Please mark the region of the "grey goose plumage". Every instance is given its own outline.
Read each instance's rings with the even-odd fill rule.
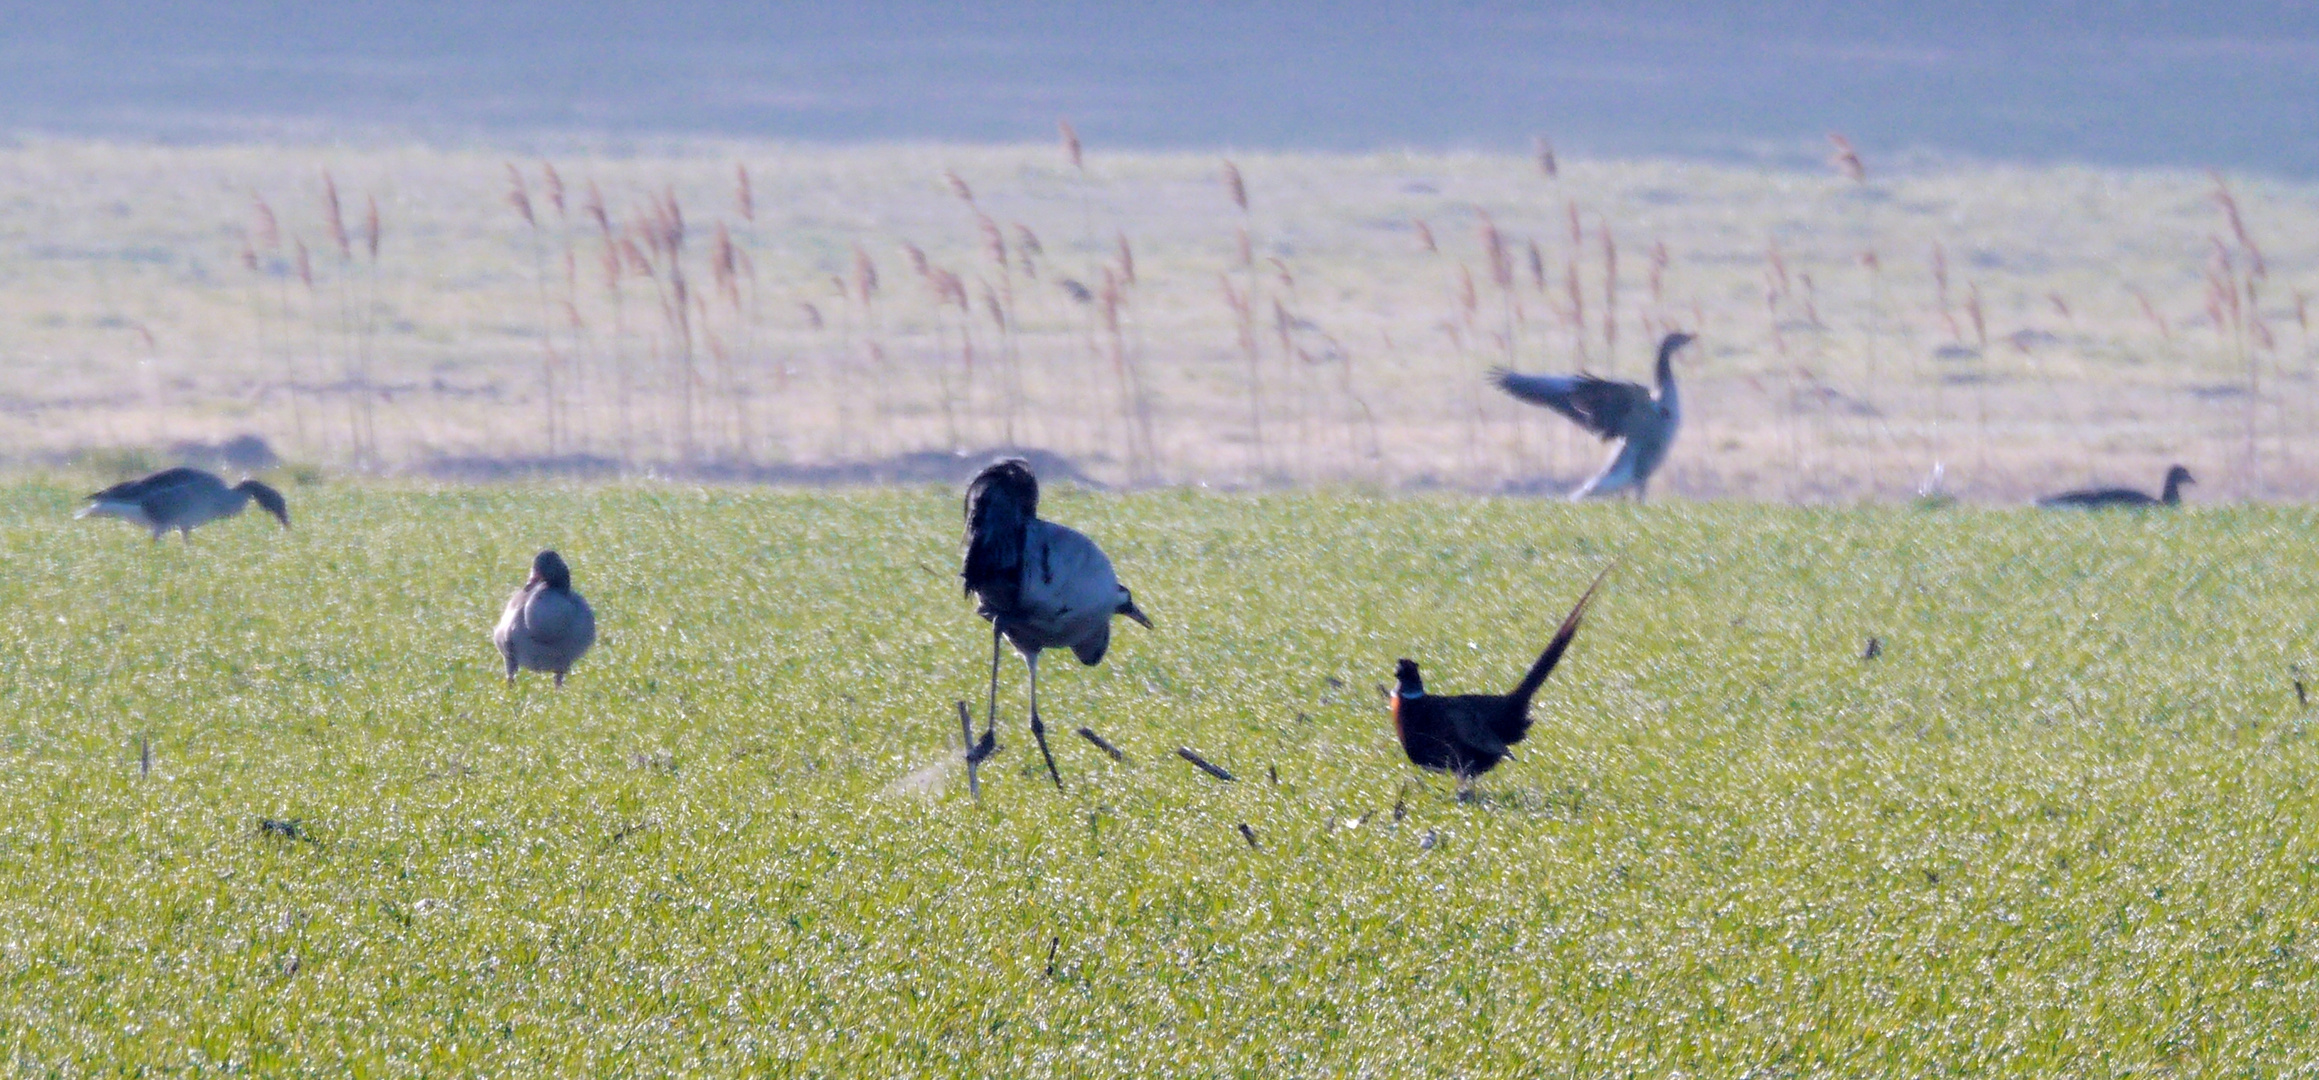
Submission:
[[[1495,384],[1517,399],[1551,408],[1606,441],[1617,441],[1620,446],[1601,470],[1572,493],[1572,500],[1631,491],[1639,501],[1646,493],[1649,480],[1663,462],[1679,428],[1682,415],[1671,363],[1676,352],[1696,339],[1688,333],[1665,334],[1659,345],[1654,369],[1655,388],[1583,374],[1571,376],[1525,375],[1502,369],[1492,372]]]
[[[1038,484],[1027,462],[1012,458],[992,462],[971,481],[965,499],[966,524],[961,575],[964,593],[977,599],[977,614],[991,622],[993,630],[987,727],[979,745],[969,748],[970,767],[992,751],[1001,636],[1024,656],[1029,670],[1029,724],[1055,784],[1061,786],[1037,706],[1037,665],[1043,650],[1068,647],[1084,665],[1098,665],[1107,653],[1112,617],[1125,616],[1150,629],[1152,624],[1117,578],[1108,557],[1091,539],[1073,529],[1038,518]]]
[[[242,513],[253,500],[288,529],[290,523],[285,500],[276,489],[250,478],[231,486],[212,473],[188,467],[176,467],[117,484],[87,496],[88,505],[76,512],[75,518],[112,517],[127,520],[150,530],[154,542],[173,528],[189,541],[191,529],[209,522]]]
[[[2183,484],[2195,484],[2196,480],[2184,466],[2175,463],[2166,474],[2161,495],[2156,498],[2135,489],[2119,487],[2082,489],[2045,497],[2037,501],[2038,507],[2053,509],[2091,509],[2172,506],[2180,504],[2180,490]]]
[[[595,618],[590,604],[572,588],[569,568],[557,552],[545,549],[535,556],[527,583],[510,597],[491,637],[505,660],[507,681],[512,684],[519,669],[553,673],[555,685],[560,687],[571,668],[591,648],[596,636]]]

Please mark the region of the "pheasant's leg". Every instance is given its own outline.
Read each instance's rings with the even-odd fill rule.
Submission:
[[[1026,661],[1029,668],[1030,698],[1030,726],[1050,773],[1050,777],[1059,791],[1062,787],[1057,769],[1046,739],[1044,726],[1038,712],[1036,702],[1038,652],[1026,653]]]

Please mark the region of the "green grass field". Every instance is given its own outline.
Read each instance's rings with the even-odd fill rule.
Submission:
[[[953,700],[979,694],[986,633],[955,586],[956,493],[314,486],[290,491],[296,531],[244,517],[157,546],[119,522],[71,522],[75,485],[22,479],[0,491],[0,1046],[15,1073],[1057,1075],[2278,1075],[2319,1069],[2319,754],[2292,681],[2319,620],[2312,508],[2224,508],[2100,519],[2016,511],[1585,505],[1456,497],[1053,493],[1046,510],[1103,541],[1159,631],[1124,626],[1102,668],[1052,663],[1043,704],[1060,730],[1089,723],[1129,753],[1123,766],[1064,734],[1062,795],[1048,787],[1020,713],[1021,663],[1010,658],[1002,743],[977,806],[964,789]],[[1622,560],[1538,708],[1539,726],[1469,804],[1401,760],[1375,689],[1406,654],[1444,691],[1507,688],[1587,581],[1614,555]],[[485,632],[534,549],[558,546],[603,618],[603,639],[560,695],[535,676],[506,690]],[[1239,774],[1224,785],[1172,756],[1182,745]]]

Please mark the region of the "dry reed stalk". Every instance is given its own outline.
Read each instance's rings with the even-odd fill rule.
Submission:
[[[985,309],[998,338],[998,367],[1000,410],[1000,431],[1003,443],[1010,447],[1019,445],[1018,421],[1023,409],[1025,388],[1015,317],[1014,259],[1010,257],[1006,235],[995,220],[983,215],[978,221],[986,254],[999,278],[995,289],[986,282],[981,290]],[[1018,233],[1035,246],[1036,238],[1027,229],[1017,225]],[[1026,253],[1023,264],[1030,266]]]
[[[1435,236],[1428,223],[1422,219],[1412,219],[1412,226],[1421,251],[1428,254],[1439,254],[1439,248]]]
[[[1865,184],[1867,177],[1864,164],[1850,141],[1841,134],[1832,132],[1827,136],[1831,146],[1830,164],[1854,184]]]
[[[1249,403],[1251,470],[1252,475],[1261,478],[1266,468],[1266,440],[1263,422],[1262,377],[1258,346],[1255,334],[1252,297],[1236,288],[1230,273],[1219,274],[1221,294],[1233,317],[1237,340],[1243,357]]]
[[[867,369],[876,384],[874,407],[875,427],[882,429],[891,415],[892,381],[884,370],[885,351],[876,315],[877,311],[875,300],[879,287],[879,274],[867,251],[857,244],[854,248],[851,294],[859,314],[859,326],[866,355],[871,362]]]
[[[2158,310],[2147,293],[2138,287],[2129,286],[2128,291],[2136,300],[2140,311],[2158,333],[2162,340],[2170,343],[2172,339],[2171,330],[2167,321]]]
[[[513,162],[504,164],[510,185],[505,199],[525,224],[530,237],[534,264],[534,281],[537,304],[537,332],[542,353],[540,372],[543,402],[543,424],[547,455],[552,458],[559,452],[558,418],[559,412],[557,377],[558,360],[550,326],[545,247],[540,225],[525,177]]]
[[[1937,309],[1952,342],[1962,342],[1962,334],[1953,312],[1950,294],[1950,282],[1944,246],[1936,242],[1933,247],[1931,259],[1932,271],[1935,284]]]
[[[372,465],[383,468],[384,460],[379,448],[376,407],[379,394],[373,383],[373,360],[378,329],[379,291],[379,262],[383,231],[381,217],[375,195],[366,195],[362,232],[362,244],[366,257],[366,294],[361,334],[357,348],[360,377],[360,423],[363,443]]]
[[[260,254],[276,256],[283,250],[279,220],[271,206],[262,195],[252,192],[254,236],[245,247],[245,266],[259,276],[273,276],[276,286],[276,311],[282,324],[276,337],[284,378],[284,388],[290,400],[295,441],[302,453],[309,450],[305,423],[303,394],[299,384],[299,369],[294,347],[289,342],[291,314],[287,274],[275,272],[271,261],[261,261]],[[260,313],[261,342],[268,320]]]
[[[1618,285],[1619,280],[1617,247],[1613,233],[1606,222],[1600,231],[1604,286],[1604,314],[1602,324],[1606,363],[1615,364],[1617,337]]]

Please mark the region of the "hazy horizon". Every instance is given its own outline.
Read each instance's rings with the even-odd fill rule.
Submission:
[[[1660,4],[1608,13],[1572,6],[1358,4],[1321,14],[1275,8],[1020,4],[995,12],[925,4],[842,6],[697,4],[671,9],[608,2],[303,6],[247,0],[193,9],[119,2],[0,11],[0,132],[183,141],[401,133],[423,138],[699,135],[845,144],[896,141],[1006,142],[1048,140],[1064,116],[1101,149],[1519,150],[1544,133],[1569,155],[1809,162],[1823,152],[1826,132],[1845,132],[1874,160],[1924,156],[2318,174],[2319,14],[2285,3],[1975,5],[1929,13],[1901,5],[1804,4],[1766,13],[1738,3]]]

